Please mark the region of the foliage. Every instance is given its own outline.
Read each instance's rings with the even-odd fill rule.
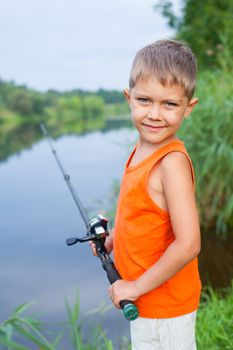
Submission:
[[[17,112],[20,114],[27,115],[31,115],[33,112],[33,102],[31,96],[27,93],[23,91],[16,91],[9,96],[8,101],[8,105],[10,110]]]
[[[61,341],[66,337],[70,342],[69,349],[80,350],[113,350],[113,346],[112,341],[108,339],[101,325],[99,324],[90,332],[91,336],[88,336],[88,339],[84,339],[80,317],[79,299],[77,295],[74,307],[72,309],[66,301],[66,308],[68,319],[66,323],[59,323],[53,324],[43,323],[33,316],[23,316],[32,303],[20,305],[9,318],[0,324],[0,344],[2,350],[31,350],[33,345],[36,345],[39,350],[55,350],[62,349]],[[102,306],[102,312],[106,312],[108,308]],[[124,348],[126,350],[129,345],[125,345]],[[93,312],[99,312],[99,308]]]
[[[30,90],[23,86],[17,86],[11,82],[0,81],[0,110],[14,112],[19,115],[24,119],[33,118],[34,115],[48,115],[51,110],[61,114],[71,114],[77,118],[77,115],[80,119],[83,115],[86,118],[92,118],[93,115],[97,116],[103,115],[104,109],[104,100],[96,94],[80,94],[69,92],[71,93],[59,93],[48,91],[50,92],[41,93],[31,90]]]
[[[233,107],[233,85],[232,76],[222,70],[214,72],[206,72],[202,74],[198,82],[197,96],[199,96],[199,103],[192,113],[192,115],[184,124],[180,134],[186,145],[193,161],[196,174],[197,188],[197,200],[200,211],[201,219],[201,225],[209,229],[214,229],[219,233],[225,233],[233,227],[233,184],[232,180],[233,168]]]
[[[229,56],[228,64],[232,66],[233,40],[233,27],[232,23],[233,3],[231,0],[181,0],[182,8],[180,16],[175,15],[171,1],[167,0],[160,0],[155,7],[155,9],[161,11],[166,18],[170,27],[174,28],[176,31],[176,38],[186,41],[191,47],[198,58],[200,66],[208,68],[212,67],[213,68],[220,67],[221,63],[220,59],[224,54]]]
[[[31,305],[31,303],[20,305],[14,312],[7,320],[1,323],[0,328],[0,344],[4,345],[4,349],[17,350],[24,350],[31,349],[26,346],[21,345],[22,339],[26,339],[31,343],[35,344],[44,350],[53,350],[55,345],[59,342],[60,335],[50,343],[40,330],[42,325],[38,320],[33,317],[22,317],[21,314],[27,310]],[[15,340],[15,333],[20,335],[20,340]]]
[[[102,97],[106,104],[120,104],[124,102],[125,100],[124,96],[122,92],[117,90],[110,90],[100,89],[97,91],[97,95],[101,97]]]
[[[54,350],[63,349],[61,342],[65,336],[70,342],[69,349],[80,350],[115,350],[112,341],[108,339],[101,325],[98,323],[91,333],[91,336],[85,339],[82,333],[82,324],[80,320],[79,300],[77,295],[74,307],[72,309],[66,301],[66,307],[68,319],[66,323],[52,324],[44,323],[32,316],[22,316],[33,303],[24,304],[18,307],[8,319],[0,324],[0,345],[2,350],[30,350],[34,344],[41,350]],[[233,320],[232,316],[233,294],[233,281],[230,288],[218,292],[207,286],[202,293],[201,301],[197,316],[196,333],[198,349],[203,350],[209,349],[214,350],[231,350],[233,347]],[[130,350],[129,339],[122,339],[121,350]],[[99,309],[89,312],[89,314],[101,313],[105,313],[109,308],[102,305]]]
[[[200,350],[204,350],[208,349],[215,350],[233,350],[233,318],[232,314],[233,296],[233,282],[232,285],[229,289],[224,290],[219,293],[215,291],[211,288],[206,288],[202,294],[202,299],[198,313],[197,320],[196,330],[197,342],[197,348]]]
[[[121,105],[125,106],[125,100],[122,92],[115,90],[110,90],[100,89],[96,92],[92,92],[83,90],[76,90],[68,91],[63,93],[50,90],[46,92],[42,93],[26,88],[28,87],[15,85],[14,82],[7,82],[0,79],[0,108],[1,116],[11,111],[19,116],[25,121],[31,119],[36,115],[42,115],[46,118],[58,114],[59,119],[63,117],[70,119],[78,119],[79,118],[90,119],[94,117],[98,117],[104,114],[105,104],[111,108],[116,105],[116,115],[117,113],[117,109],[121,110],[122,109]],[[7,122],[3,118],[0,122]]]
[[[101,88],[94,92],[93,92],[85,90],[79,89],[72,90],[64,93],[63,95],[66,96],[77,95],[81,97],[86,96],[97,96],[101,98],[106,104],[112,104],[123,103],[125,99],[122,91],[114,90],[107,90]]]

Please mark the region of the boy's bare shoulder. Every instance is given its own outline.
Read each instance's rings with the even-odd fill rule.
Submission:
[[[160,170],[162,174],[171,178],[175,176],[175,174],[179,175],[182,179],[185,176],[191,176],[191,170],[190,163],[188,157],[183,153],[178,151],[174,151],[169,153],[161,160],[160,166]]]
[[[185,161],[186,162],[189,164],[189,162],[188,158],[185,153],[184,153],[180,151],[173,151],[171,152],[170,152],[163,157],[161,161],[161,165],[163,163],[164,165],[171,166],[173,163]]]

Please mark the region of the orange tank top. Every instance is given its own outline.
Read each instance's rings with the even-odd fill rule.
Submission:
[[[194,176],[192,164],[183,143],[179,140],[175,140],[157,150],[145,159],[134,166],[129,165],[135,151],[136,147],[128,159],[122,181],[118,202],[115,221],[114,238],[114,254],[115,264],[123,279],[128,280],[134,280],[138,278],[151,266],[160,258],[167,248],[175,238],[171,224],[169,213],[155,204],[149,195],[147,188],[148,178],[152,169],[156,163],[169,153],[175,151],[183,152],[189,160],[194,182]],[[198,308],[201,286],[198,269],[198,262],[196,257],[171,278],[167,281],[157,288],[141,296],[135,303],[139,310],[140,317],[153,318],[167,318],[179,316],[193,311]]]

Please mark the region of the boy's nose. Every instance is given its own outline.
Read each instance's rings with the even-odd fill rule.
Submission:
[[[161,118],[161,112],[159,106],[152,106],[148,114],[148,118],[155,120],[160,120]]]

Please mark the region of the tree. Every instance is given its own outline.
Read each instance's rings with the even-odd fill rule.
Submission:
[[[8,96],[8,105],[10,109],[21,115],[23,115],[27,116],[33,114],[33,101],[31,96],[25,91],[17,91],[17,90]]]
[[[103,115],[104,109],[104,102],[102,98],[97,96],[87,96],[83,98],[83,114],[87,113],[86,114],[84,117],[89,118],[89,119]]]
[[[232,65],[233,41],[233,23],[232,19],[233,9],[233,0],[182,0],[182,8],[180,17],[176,16],[173,9],[172,2],[168,0],[160,0],[155,7],[156,9],[160,10],[167,19],[168,25],[176,30],[176,38],[186,41],[191,47],[196,55],[197,55],[200,66],[205,67],[215,68],[225,64],[227,58],[227,66]]]

